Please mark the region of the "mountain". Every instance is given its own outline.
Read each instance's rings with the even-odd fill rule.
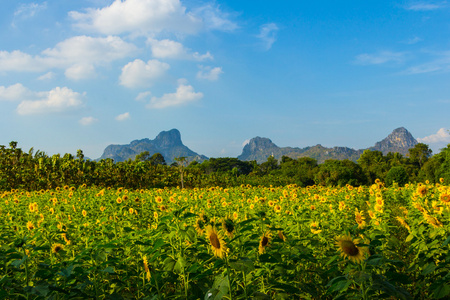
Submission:
[[[408,153],[408,149],[412,148],[418,143],[416,139],[412,136],[410,132],[403,127],[401,127],[396,129],[387,137],[381,141],[376,143],[374,147],[368,148],[372,150],[377,150],[383,152],[383,154],[387,154],[389,152],[397,152],[405,155]]]
[[[153,141],[147,138],[133,141],[129,144],[125,145],[110,145],[106,147],[103,154],[99,159],[105,159],[109,158],[114,160],[116,162],[124,161],[128,159],[134,159],[136,155],[146,151],[150,152],[150,156],[156,153],[160,153],[164,158],[167,164],[171,164],[176,157],[185,157],[189,161],[198,161],[200,162],[207,159],[205,155],[200,155],[183,145],[180,132],[176,129],[174,129],[167,131],[162,131]]]
[[[259,163],[265,162],[270,155],[280,160],[283,155],[296,159],[302,157],[310,157],[316,159],[318,163],[322,163],[328,159],[340,159],[338,160],[348,159],[356,162],[365,149],[356,150],[348,147],[336,147],[330,148],[324,147],[320,144],[315,146],[302,148],[283,147],[279,147],[268,138],[256,137],[244,146],[242,153],[237,159],[247,161],[255,160]],[[398,152],[404,155],[408,153],[408,149],[413,147],[418,143],[413,137],[405,128],[401,127],[396,129],[387,137],[368,149],[381,151],[385,155],[389,152]]]

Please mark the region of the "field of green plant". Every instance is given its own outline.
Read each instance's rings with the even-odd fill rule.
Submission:
[[[259,187],[243,186],[231,188],[185,189],[176,188],[135,190],[86,187],[68,187],[30,192],[18,190],[0,192],[0,298],[11,299],[381,299],[438,299],[450,296],[450,226],[450,188],[442,179],[440,183],[385,187],[378,181],[372,186],[355,188],[349,185],[339,188],[316,186],[303,188],[293,185],[282,187]]]

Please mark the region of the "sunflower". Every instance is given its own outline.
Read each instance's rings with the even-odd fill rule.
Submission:
[[[355,214],[355,219],[358,224],[358,228],[362,228],[365,227],[366,223],[364,220],[365,220],[365,217],[363,215],[363,211],[358,211],[358,209],[356,209]]]
[[[227,217],[226,218],[222,220],[222,226],[223,230],[230,239],[232,239],[234,235],[235,227],[234,221],[231,219]]]
[[[353,240],[352,239],[349,234],[338,237],[336,240],[336,245],[339,249],[341,253],[341,256],[355,262],[359,263],[363,261],[365,257],[365,256],[368,252],[368,248],[366,247],[359,247],[357,246],[361,240],[357,239]]]
[[[446,193],[442,193],[439,198],[441,202],[442,202],[446,205],[450,205],[450,195]]]
[[[319,223],[315,221],[310,224],[310,229],[313,234],[318,234],[323,231],[319,228]]]
[[[280,213],[281,211],[281,206],[277,204],[276,206],[275,204],[274,210],[276,213]]]
[[[35,228],[34,224],[30,221],[29,222],[28,220],[27,225],[28,230],[31,230],[35,229]]]
[[[201,235],[204,233],[205,225],[209,222],[209,218],[205,215],[202,213],[197,219],[194,227],[199,235]]]
[[[150,282],[151,276],[150,270],[148,266],[148,261],[146,256],[143,256],[143,260],[144,270],[146,274],[146,278],[148,282],[149,280]]]
[[[59,243],[54,243],[56,244],[53,244],[51,248],[53,254],[54,253],[58,253],[60,251],[64,249],[64,245],[63,245]]]
[[[283,231],[279,230],[281,231],[278,231],[278,236],[284,243],[286,240],[286,236],[285,236]]]
[[[435,228],[439,228],[443,226],[443,224],[435,217],[431,216],[426,212],[424,212],[423,215],[427,222]]]
[[[398,216],[396,218],[399,223],[405,228],[409,231],[411,231],[411,228],[410,227],[402,217]]]
[[[261,237],[259,244],[259,253],[262,254],[266,251],[266,249],[269,245],[271,241],[271,233],[269,232],[265,232]]]
[[[416,190],[417,194],[418,194],[422,197],[423,197],[427,194],[428,190],[427,191],[427,186],[423,185],[421,185],[417,188],[417,192]]]
[[[215,257],[216,256],[222,258],[226,252],[227,248],[222,236],[217,231],[213,226],[209,225],[208,225],[205,230],[206,232],[206,236],[210,243],[212,251],[213,251]]]

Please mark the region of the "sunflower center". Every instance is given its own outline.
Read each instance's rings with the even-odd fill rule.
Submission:
[[[265,247],[266,246],[267,246],[269,239],[265,236],[264,236],[261,241],[261,246]]]
[[[209,237],[211,245],[217,249],[220,249],[221,246],[217,234],[213,233],[211,233]]]
[[[352,241],[342,241],[341,244],[342,251],[347,255],[350,256],[357,256],[359,252],[359,250],[356,246]]]

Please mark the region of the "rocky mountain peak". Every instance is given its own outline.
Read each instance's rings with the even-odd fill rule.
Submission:
[[[405,155],[408,153],[408,149],[412,148],[418,143],[417,141],[408,130],[403,127],[400,127],[396,129],[384,139],[381,141],[376,143],[374,147],[370,148],[373,150],[377,150],[383,152],[383,154],[387,154],[389,152],[397,152]]]
[[[176,129],[172,129],[168,131],[163,131],[159,133],[157,137],[154,140],[155,145],[156,145],[161,148],[167,148],[182,145],[181,136],[180,132]]]

